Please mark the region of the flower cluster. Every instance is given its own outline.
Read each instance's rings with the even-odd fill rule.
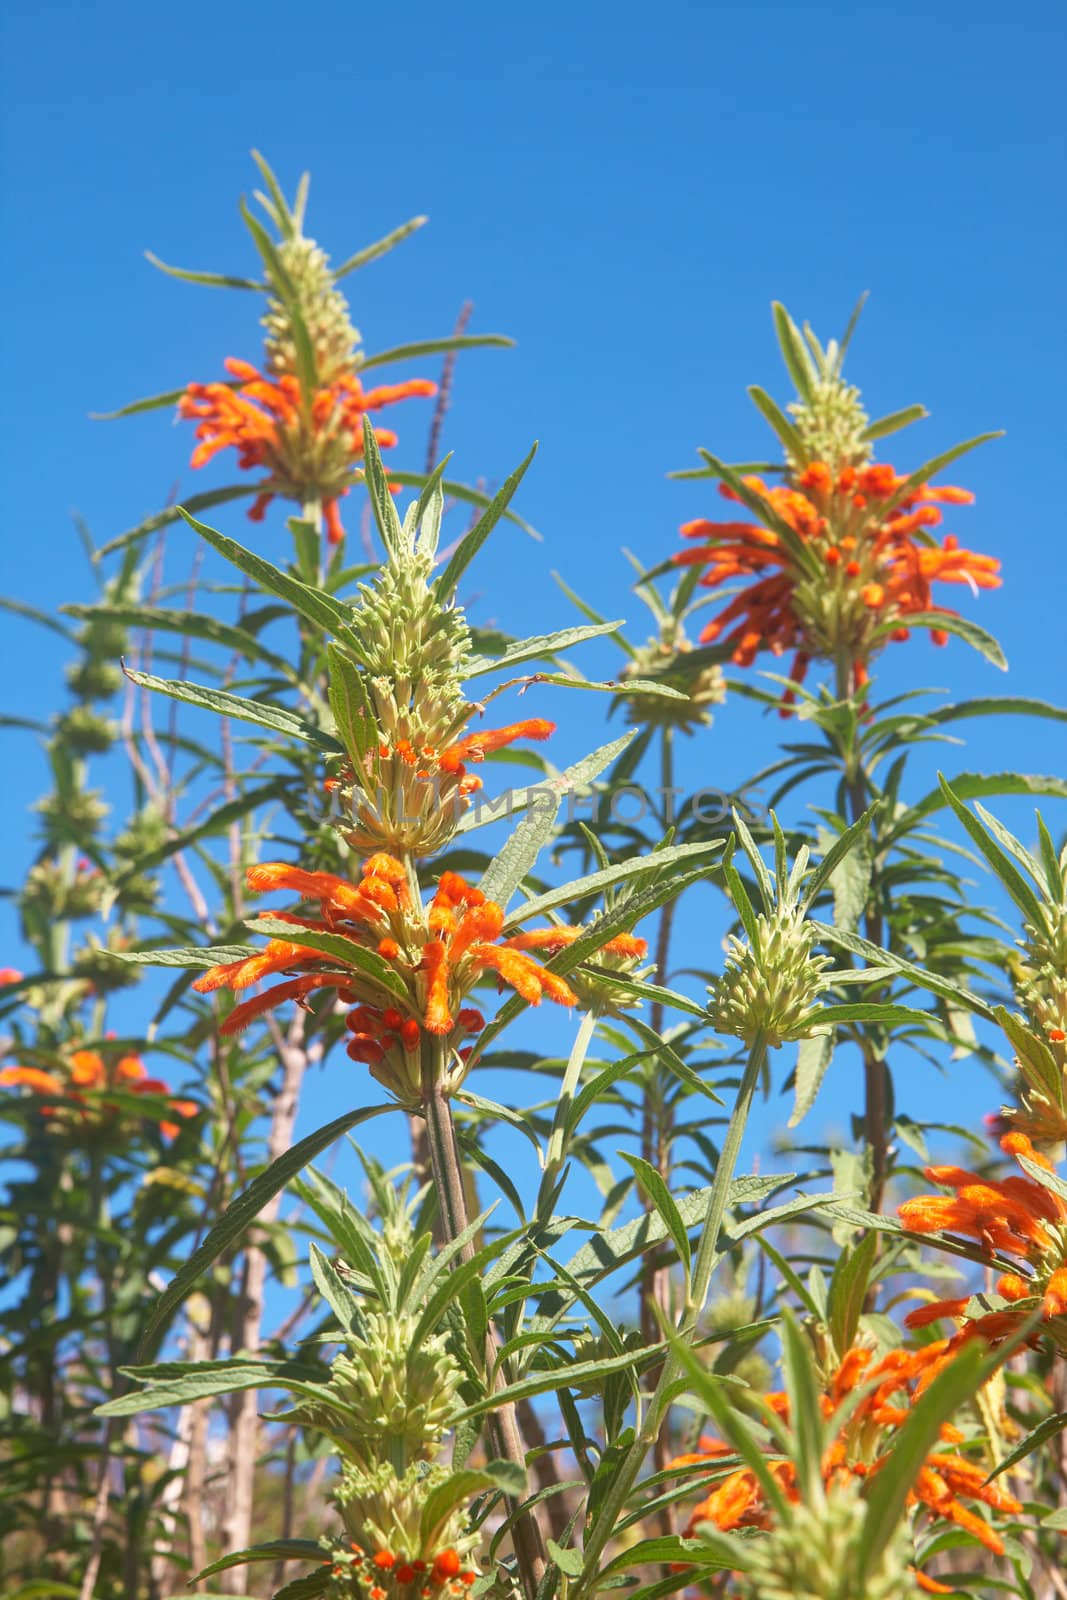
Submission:
[[[910,1313],[907,1320],[911,1327],[921,1327],[940,1319],[959,1319],[965,1335],[996,1341],[1015,1335],[1037,1311],[1052,1338],[1067,1352],[1067,1186],[1057,1179],[1052,1163],[1019,1131],[1003,1136],[1000,1147],[1022,1166],[1022,1173],[995,1181],[955,1166],[931,1166],[924,1169],[927,1179],[953,1191],[951,1195],[926,1195],[904,1202],[898,1210],[906,1228],[921,1235],[944,1231],[977,1241],[988,1253],[1015,1259],[1015,1269],[1000,1274],[995,1289],[1007,1306],[999,1309],[970,1311],[971,1297],[939,1299]],[[1033,1175],[1048,1172],[1051,1181],[1047,1186]]]
[[[49,1102],[40,1107],[43,1116],[80,1125],[111,1126],[122,1107],[107,1096],[116,1092],[153,1097],[153,1103],[144,1105],[144,1114],[156,1121],[164,1138],[176,1138],[181,1125],[172,1118],[189,1119],[199,1114],[200,1106],[194,1101],[172,1097],[166,1082],[149,1076],[141,1057],[126,1053],[109,1062],[95,1050],[79,1049],[72,1052],[59,1071],[28,1065],[13,1065],[0,1069],[0,1085],[24,1087]]]
[[[337,502],[349,492],[353,467],[363,456],[363,416],[408,398],[433,396],[437,385],[421,378],[365,390],[356,372],[344,372],[311,393],[293,371],[266,378],[249,362],[229,357],[224,364],[236,382],[190,383],[178,406],[179,417],[195,420],[197,443],[190,464],[199,468],[225,448],[237,449],[239,469],[267,471],[248,516],[261,521],[275,495],[303,504],[321,500],[329,543],[338,544],[345,537]],[[377,427],[375,436],[380,448],[395,446],[398,436],[391,430]]]
[[[368,1294],[342,1352],[332,1362],[329,1382],[297,1401],[293,1416],[328,1436],[341,1456],[341,1474],[333,1495],[344,1524],[344,1537],[325,1537],[327,1593],[336,1600],[442,1600],[463,1595],[477,1577],[474,1555],[480,1536],[468,1527],[468,1492],[449,1493],[453,1472],[441,1459],[464,1375],[444,1333],[419,1328],[434,1277],[423,1277],[412,1298],[411,1283],[400,1289],[405,1269],[410,1269],[416,1241],[409,1211],[394,1191],[388,1191],[383,1230],[372,1238],[384,1267],[380,1299]]]
[[[931,597],[934,582],[964,583],[974,591],[999,586],[999,561],[962,548],[952,534],[937,545],[928,531],[941,524],[943,504],[964,505],[974,500],[968,490],[915,484],[888,465],[847,466],[835,473],[826,462],[815,460],[794,474],[786,485],[771,487],[755,476],[743,480],[750,499],[766,511],[766,523],[698,519],[682,526],[683,536],[701,543],[674,556],[675,564],[707,567],[700,584],[712,590],[739,579],[743,586],[703,631],[702,643],[725,643],[737,665],[751,665],[759,651],[795,652],[790,676],[800,683],[812,659],[850,662],[857,686],[865,681],[868,661],[885,640],[906,640],[910,616],[944,610]],[[743,498],[733,486],[723,483],[719,492],[734,502]],[[934,643],[946,643],[947,632],[934,628]]]
[[[881,1356],[862,1341],[853,1345],[830,1376],[820,1399],[823,1415],[831,1424],[831,1442],[823,1457],[822,1472],[826,1491],[846,1489],[877,1474],[892,1455],[898,1431],[913,1404],[950,1358],[950,1341],[941,1340],[915,1350],[896,1348]],[[909,1504],[964,1529],[995,1555],[1003,1553],[1003,1541],[991,1524],[973,1508],[983,1505],[999,1513],[1016,1514],[1023,1509],[1017,1500],[999,1485],[987,1482],[987,1469],[958,1452],[964,1436],[951,1424],[944,1424],[939,1447],[927,1456],[909,1492]],[[692,1534],[705,1522],[726,1533],[741,1528],[772,1529],[775,1515],[753,1470],[745,1467],[730,1471],[691,1512],[686,1532]],[[767,1464],[784,1497],[795,1506],[802,1500],[794,1461],[784,1456]],[[698,1452],[676,1459],[674,1467],[693,1466],[729,1454],[729,1447],[714,1438],[701,1438]],[[791,1418],[788,1394],[776,1391],[763,1397],[769,1410],[787,1424]],[[925,1575],[915,1575],[920,1587],[932,1593],[952,1593]],[[842,1407],[843,1423],[835,1420]]]
[[[318,918],[287,911],[273,917],[293,927],[293,940],[272,938],[261,954],[210,968],[194,985],[202,993],[228,987],[237,994],[271,975],[291,974],[284,983],[237,1005],[222,1025],[230,1035],[285,1000],[303,1001],[314,991],[330,988],[347,1008],[346,1026],[352,1036],[346,1052],[407,1105],[421,1104],[422,1052],[427,1040],[439,1040],[449,1065],[445,1084],[452,1090],[462,1081],[471,1047],[463,1042],[483,1030],[484,1018],[464,1001],[483,975],[492,975],[534,1006],[544,998],[572,1007],[578,998],[569,984],[531,958],[528,949],[562,950],[581,930],[552,929],[501,938],[504,911],[456,873],[444,872],[430,902],[424,905],[401,862],[380,852],[364,863],[358,885],[331,874],[275,863],[249,868],[248,884],[256,892],[286,888],[319,905]],[[637,957],[644,953],[644,941],[622,934],[604,945],[607,955]]]
[[[472,719],[485,705],[467,700],[463,686],[473,666],[470,631],[463,612],[435,572],[436,530],[440,523],[441,493],[437,490],[422,527],[416,528],[410,514],[402,527],[390,503],[384,510],[395,525],[382,530],[389,557],[370,584],[361,584],[350,635],[331,648],[330,702],[346,754],[339,772],[329,779],[346,842],[360,854],[378,851],[425,857],[441,849],[451,839],[482,780],[468,769],[490,754],[520,740],[544,741],[555,731],[555,723],[536,717],[495,729],[471,728]],[[366,447],[376,458],[377,446],[368,429]]]

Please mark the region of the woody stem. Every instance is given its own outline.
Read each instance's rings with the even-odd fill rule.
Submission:
[[[450,1242],[459,1237],[469,1225],[463,1176],[449,1096],[446,1090],[447,1047],[441,1039],[434,1037],[424,1040],[422,1064],[422,1103],[433,1178],[445,1241]],[[534,1600],[547,1566],[543,1532],[534,1512],[525,1512],[513,1524],[513,1540],[526,1600]],[[526,1455],[513,1402],[500,1405],[489,1417],[488,1428],[492,1450],[501,1458],[526,1469]],[[492,1328],[486,1337],[485,1364],[488,1381],[494,1389],[506,1383],[506,1376],[497,1365],[499,1346]],[[475,1254],[474,1241],[468,1240],[459,1254],[465,1262]]]

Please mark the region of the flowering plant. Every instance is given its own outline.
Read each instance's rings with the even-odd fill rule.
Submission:
[[[448,479],[436,452],[459,349],[503,340],[466,334],[397,347],[389,359],[446,357],[442,376],[374,388],[340,283],[419,226],[420,218],[336,268],[304,231],[306,179],[291,204],[259,157],[268,227],[242,207],[264,277],[175,274],[266,296],[264,356],[125,410],[174,405],[195,430],[194,468],[233,451],[252,481],[203,491],[91,552],[99,596],[63,607],[71,701],[44,732],[53,785],[40,804],[40,849],[17,895],[29,971],[3,971],[3,1108],[18,1166],[3,1198],[0,1438],[12,1485],[0,1511],[0,1571],[12,1597],[46,1592],[107,1600],[267,1592],[283,1600],[453,1600],[480,1595],[579,1600],[620,1587],[639,1600],[686,1590],[747,1600],[891,1600],[920,1593],[1061,1593],[1063,1445],[1067,1437],[1067,1109],[1067,860],[1040,817],[1033,850],[979,802],[1001,794],[1067,795],[1063,779],[959,772],[924,786],[918,747],[976,715],[1067,719],[1063,710],[1019,695],[940,705],[880,695],[882,649],[923,629],[1005,663],[991,634],[944,604],[943,583],[982,599],[1000,584],[999,562],[933,530],[973,497],[938,480],[970,444],[905,473],[872,458],[877,444],[923,415],[915,405],[872,424],[841,367],[853,333],[825,347],[777,306],[775,326],[797,397],[785,407],[752,390],[783,451],[779,462],[733,468],[706,450],[689,479],[716,481],[735,521],[692,520],[634,586],[655,624],[644,646],[564,585],[584,620],[524,639],[478,626],[464,601],[470,566],[514,510],[533,450],[492,495]],[[987,1129],[947,1129],[896,1105],[904,1052],[951,1070],[982,1060],[999,1075],[1001,1104]],[[682,749],[713,749],[723,701],[773,707],[782,750],[732,790],[686,792]],[[795,1171],[756,1158],[759,1093],[792,1092],[792,1131],[855,1062],[863,1094],[849,1136],[779,1147]],[[370,419],[393,402],[438,397],[425,471],[393,465],[397,437]],[[625,729],[561,771],[553,739],[585,703],[619,710]],[[962,841],[1022,920],[987,915],[944,856]],[[169,529],[198,551],[184,608],[163,578]],[[250,496],[248,544],[198,518]],[[348,565],[341,506],[366,509],[367,560]],[[600,640],[627,657],[613,679],[582,670]],[[102,766],[129,818],[113,829],[89,762]],[[305,1086],[319,1069],[333,1116],[314,1127]],[[324,1163],[359,1129],[348,1189]],[[270,549],[266,537],[277,499],[298,508]],[[227,563],[227,582],[201,586],[200,559]],[[446,519],[466,503],[475,517],[452,537]],[[788,677],[752,670],[790,654]],[[591,827],[572,802],[603,801]]]

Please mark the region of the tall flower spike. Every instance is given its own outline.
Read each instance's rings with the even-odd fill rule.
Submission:
[[[784,839],[774,816],[776,871],[772,884],[752,837],[735,812],[735,820],[744,851],[755,866],[764,899],[763,910],[757,915],[728,856],[724,865],[730,887],[749,931],[744,939],[732,934],[725,941],[726,960],[723,972],[710,989],[709,1011],[716,1030],[739,1038],[751,1048],[759,1037],[769,1049],[818,1031],[819,998],[827,983],[828,957],[815,953],[816,935],[806,919],[807,895],[802,892],[808,873],[808,851],[802,846],[791,870],[787,873]]]
[[[247,219],[264,264],[269,300],[262,322],[265,331],[264,372],[248,361],[228,358],[224,364],[231,377],[227,381],[189,384],[178,405],[178,417],[195,422],[197,443],[190,464],[197,469],[223,450],[235,449],[240,471],[263,471],[249,518],[260,521],[276,495],[302,506],[315,502],[321,504],[329,543],[339,544],[344,535],[339,509],[364,454],[363,417],[409,398],[434,396],[438,385],[422,378],[365,389],[358,374],[365,357],[345,299],[325,252],[303,233],[303,198],[290,210],[271,174],[268,179],[272,198],[260,197],[280,237],[272,242],[259,222]],[[398,437],[388,428],[377,428],[376,439],[382,449],[395,445]]]
[[[469,1493],[449,1494],[453,1473],[442,1458],[464,1374],[441,1331],[415,1337],[429,1290],[412,1302],[409,1282],[403,1306],[389,1298],[364,1300],[358,1324],[346,1335],[346,1348],[334,1359],[328,1384],[320,1385],[315,1399],[301,1399],[292,1413],[303,1423],[327,1435],[342,1458],[334,1498],[345,1528],[344,1538],[326,1536],[321,1543],[329,1565],[325,1594],[335,1600],[458,1600],[478,1577],[474,1557],[481,1535],[470,1526]],[[390,1268],[386,1283],[398,1286],[417,1242],[409,1213],[394,1195],[386,1226],[375,1236],[377,1251]]]
[[[928,1180],[952,1191],[951,1195],[926,1195],[904,1202],[897,1210],[904,1227],[921,1235],[943,1231],[977,1241],[988,1252],[1015,1259],[1015,1269],[1001,1273],[995,1285],[1000,1307],[970,1312],[970,1296],[941,1299],[911,1312],[906,1319],[910,1327],[922,1327],[939,1320],[957,1319],[961,1324],[960,1338],[979,1336],[994,1342],[1012,1336],[1039,1310],[1043,1327],[1063,1353],[1067,1355],[1067,1207],[1051,1161],[1036,1151],[1024,1133],[1012,1132],[1001,1138],[1001,1148],[1018,1162],[1023,1173],[995,1181],[954,1166],[931,1166],[923,1169]],[[1031,1174],[1034,1170],[1051,1174],[1053,1181],[1048,1187]]]
[[[449,1064],[445,1088],[450,1093],[464,1080],[470,1039],[484,1028],[483,1016],[466,999],[484,976],[493,976],[535,1007],[545,998],[568,1008],[577,1002],[573,988],[526,953],[529,934],[502,939],[503,911],[457,874],[446,871],[428,905],[414,902],[402,863],[380,852],[364,863],[360,884],[279,863],[249,869],[248,887],[258,892],[287,888],[318,904],[318,918],[291,912],[272,914],[293,927],[293,940],[272,938],[261,954],[208,969],[193,985],[202,994],[227,987],[237,995],[265,978],[287,974],[279,986],[238,1004],[223,1023],[223,1032],[232,1035],[280,1003],[305,1000],[320,989],[333,990],[348,1010],[346,1026],[352,1036],[346,1051],[404,1104],[416,1109],[422,1102],[422,1049],[429,1038],[443,1039]],[[347,967],[336,955],[300,942],[302,935],[342,934],[371,958]],[[607,956],[630,954],[634,941],[626,934],[604,945]]]
[[[702,567],[701,585],[711,590],[741,585],[700,636],[703,643],[724,645],[737,665],[750,666],[760,652],[793,653],[790,677],[800,683],[813,660],[849,664],[852,689],[866,682],[870,660],[888,643],[909,638],[909,619],[941,612],[956,615],[933,600],[934,583],[964,584],[974,593],[999,586],[999,561],[962,548],[951,533],[938,544],[931,533],[942,521],[942,505],[968,505],[975,497],[967,490],[913,483],[886,464],[870,464],[871,438],[890,430],[868,425],[857,392],[840,374],[846,341],[823,352],[808,328],[803,337],[781,308],[776,308],[782,346],[801,393],[790,422],[761,390],[751,391],[786,447],[785,484],[770,488],[759,476],[737,477],[725,469],[720,494],[753,512],[757,521],[695,519],[681,527],[682,536],[699,542],[672,557],[676,564]],[[934,644],[947,643],[948,631],[932,627]],[[908,421],[924,414],[917,406]]]
[[[450,841],[483,780],[472,770],[494,752],[518,741],[545,741],[556,725],[540,717],[497,728],[483,728],[473,721],[485,708],[467,700],[463,687],[471,660],[471,635],[462,609],[434,573],[444,495],[435,484],[419,524],[412,504],[402,525],[389,496],[373,433],[366,431],[367,469],[387,558],[371,584],[361,584],[352,631],[355,647],[341,642],[330,649],[330,704],[348,755],[338,775],[329,780],[346,840],[359,854],[377,850],[415,856],[430,856]]]

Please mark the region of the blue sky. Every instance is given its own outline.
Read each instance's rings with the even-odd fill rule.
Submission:
[[[475,301],[474,330],[511,333],[518,347],[464,358],[445,435],[458,477],[499,481],[539,437],[542,447],[519,507],[545,535],[543,545],[504,531],[479,567],[474,615],[524,633],[567,625],[573,614],[549,576],[552,568],[643,637],[620,544],[652,563],[674,547],[678,523],[709,510],[708,487],[667,481],[704,444],[729,459],[764,455],[768,437],[743,392],[754,381],[788,398],[770,329],[769,302],[778,297],[825,335],[839,331],[860,290],[872,293],[849,365],[875,414],[921,399],[933,418],[902,441],[897,464],[913,465],[963,437],[1000,426],[1008,431],[956,473],[979,497],[954,525],[965,543],[1003,558],[1005,589],[963,607],[1004,640],[1015,693],[1062,695],[1062,293],[1064,124],[1059,112],[1064,11],[1045,2],[1007,16],[1000,5],[691,4],[349,5],[216,4],[75,6],[69,2],[7,11],[4,68],[5,318],[3,591],[45,608],[92,594],[69,514],[76,508],[102,543],[164,502],[226,478],[187,470],[190,438],[162,413],[113,424],[88,419],[139,395],[218,375],[223,356],[258,354],[252,300],[174,283],[142,260],[145,248],[178,265],[244,273],[255,265],[235,207],[255,183],[248,148],[262,148],[290,189],[304,166],[313,171],[310,230],[337,260],[419,211],[431,224],[393,255],[350,280],[354,315],[370,350],[449,331],[463,300]],[[56,704],[64,664],[53,637],[4,618],[5,711],[39,717]],[[770,754],[780,728],[732,706],[687,757],[694,781],[727,785]],[[14,734],[0,802],[0,881],[14,881],[27,861],[28,806],[44,785],[43,763],[27,735]],[[920,638],[886,662],[891,684],[938,683],[957,695],[1005,690],[1005,679],[955,641],[942,653]],[[1056,725],[999,724],[976,731],[962,765],[1062,772],[1065,740]],[[524,707],[558,717],[564,757],[601,738],[599,699]],[[397,416],[401,466],[421,464],[426,426],[414,403]],[[277,558],[288,540],[279,515],[254,538]],[[217,518],[239,540],[252,533],[239,508]],[[986,1108],[987,1089],[963,1087],[968,1112]],[[610,657],[589,655],[590,671],[610,670]]]

